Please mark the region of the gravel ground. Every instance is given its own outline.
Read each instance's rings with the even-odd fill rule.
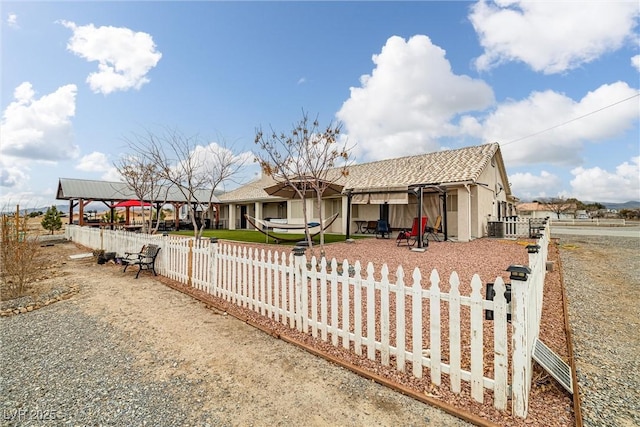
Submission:
[[[614,427],[640,426],[640,356],[640,318],[640,239],[633,237],[559,235],[561,244],[561,256],[565,286],[568,298],[568,307],[582,408],[584,426],[591,427],[609,426]]]
[[[184,397],[200,392],[199,381],[177,376],[168,381],[150,381],[145,378],[145,372],[134,365],[135,356],[114,328],[83,313],[78,306],[70,304],[59,304],[24,315],[14,316],[3,321],[2,334],[2,361],[3,425],[116,425],[127,426],[144,425],[153,420],[162,420],[163,425],[182,425],[186,419],[191,425],[221,424],[222,418],[208,414],[194,415]]]

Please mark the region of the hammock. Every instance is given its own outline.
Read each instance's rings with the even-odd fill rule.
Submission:
[[[304,230],[306,224],[292,224],[278,223],[270,221],[257,219],[245,214],[245,217],[250,224],[260,232],[264,234],[268,237],[274,239],[276,243],[283,242],[295,242],[300,241],[300,238],[286,238],[278,236],[275,236],[269,233],[269,229],[275,229],[273,228],[292,230]],[[325,230],[332,225],[332,223],[338,218],[338,212],[324,220],[322,228],[320,229],[321,224],[317,222],[307,223],[308,228],[318,228],[318,231],[311,234],[311,238],[317,236],[321,230]]]

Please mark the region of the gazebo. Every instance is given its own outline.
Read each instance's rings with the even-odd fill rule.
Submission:
[[[127,208],[127,214],[125,225],[129,225],[128,209],[133,206],[154,206],[159,211],[163,205],[168,204],[172,205],[177,213],[181,207],[189,202],[183,193],[176,187],[163,188],[158,193],[163,195],[156,200],[139,200],[132,188],[123,182],[110,182],[106,181],[59,178],[56,200],[69,200],[69,224],[73,223],[74,208],[78,207],[78,225],[93,225],[114,227],[116,225],[113,221],[108,223],[104,222],[87,223],[84,219],[84,209],[90,202],[102,202],[110,211],[112,219],[118,206]],[[214,196],[210,190],[198,190],[194,196],[197,200],[219,204],[219,200]],[[209,215],[215,215],[217,222],[219,209],[215,208]],[[179,228],[179,216],[175,215],[175,228]]]

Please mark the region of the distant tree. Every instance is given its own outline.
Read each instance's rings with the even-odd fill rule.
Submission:
[[[29,218],[34,218],[43,215],[43,212],[41,211],[34,211],[28,214]]]
[[[125,220],[124,216],[120,215],[115,211],[114,212],[113,217],[114,217],[112,221],[112,217],[111,212],[110,210],[105,212],[102,216],[102,220],[107,223],[119,223],[124,221]]]
[[[350,156],[350,148],[338,141],[342,126],[341,123],[330,123],[325,127],[321,127],[317,118],[312,122],[303,110],[302,118],[293,127],[290,133],[278,133],[271,129],[269,133],[265,134],[261,127],[256,130],[255,144],[261,149],[256,155],[256,161],[260,164],[262,171],[276,181],[290,186],[301,200],[305,226],[305,234],[309,247],[313,247],[308,225],[308,214],[305,201],[308,196],[307,192],[312,192],[317,201],[319,223],[323,223],[322,197],[328,187],[342,177],[347,175]],[[324,244],[324,230],[321,226],[320,233],[320,244],[322,249]]]
[[[53,235],[55,231],[60,230],[62,227],[61,212],[57,210],[56,206],[51,206],[46,212],[43,219],[41,221],[41,225],[44,229],[49,230]]]
[[[640,209],[620,209],[619,214],[622,218],[635,220],[640,219]]]
[[[574,199],[565,199],[562,197],[557,197],[551,198],[540,199],[540,203],[549,211],[553,212],[558,217],[556,218],[560,220],[561,214],[573,212],[575,211],[577,205]]]

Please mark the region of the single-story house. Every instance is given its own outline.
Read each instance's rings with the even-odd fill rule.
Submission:
[[[516,209],[517,215],[523,218],[534,218],[539,219],[543,218],[558,219],[574,219],[576,215],[576,211],[577,207],[575,203],[565,203],[555,204],[543,203],[536,201],[532,202],[516,204]]]
[[[419,215],[418,205],[421,199],[422,215],[428,217],[428,225],[434,225],[437,217],[441,216],[445,237],[461,241],[467,241],[487,235],[488,221],[515,215],[515,203],[517,199],[512,195],[499,144],[491,143],[482,145],[352,165],[344,177],[336,168],[333,181],[343,188],[341,192],[323,197],[321,207],[314,197],[305,200],[310,221],[318,221],[320,208],[325,219],[338,212],[338,218],[327,231],[349,235],[360,230],[365,221],[382,219],[387,220],[392,229],[411,228],[413,219]],[[220,195],[220,218],[228,229],[252,229],[245,214],[259,219],[276,218],[297,224],[304,223],[302,200],[271,196],[264,189],[276,183],[272,177],[264,176],[259,179]]]

